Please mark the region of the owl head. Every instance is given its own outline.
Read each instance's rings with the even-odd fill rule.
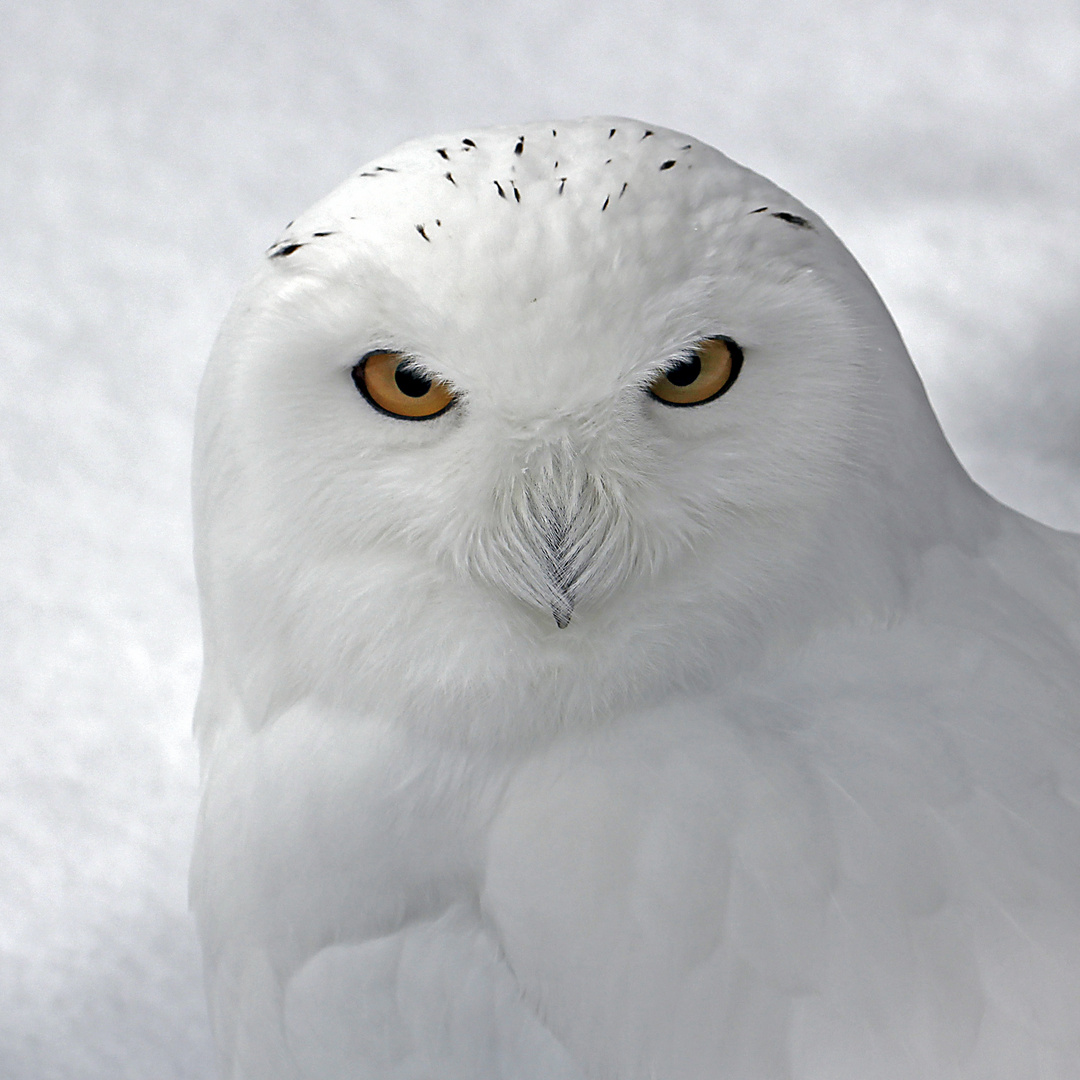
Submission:
[[[236,302],[214,350],[199,396],[195,472],[196,540],[207,654],[199,716],[207,729],[231,715],[259,725],[301,698],[459,737],[520,738],[660,697],[670,688],[734,679],[778,641],[795,642],[823,619],[883,617],[902,597],[905,568],[915,551],[960,528],[956,507],[970,487],[945,444],[898,334],[869,281],[820,219],[776,186],[688,136],[621,118],[482,130],[411,142],[363,169],[289,226]]]

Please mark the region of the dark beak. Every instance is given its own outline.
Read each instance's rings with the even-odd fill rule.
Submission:
[[[552,604],[552,614],[559,629],[565,629],[569,624],[571,620],[573,609],[573,601],[568,595],[564,594],[563,598],[564,602]]]

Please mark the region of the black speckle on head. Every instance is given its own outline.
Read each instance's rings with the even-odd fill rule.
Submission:
[[[476,146],[475,142],[468,138],[463,138],[462,143],[466,146],[470,148],[475,148]]]
[[[606,197],[601,209],[602,209],[602,212],[606,210],[610,202],[610,195]]]
[[[610,129],[608,139],[612,138],[616,132],[617,128],[614,128]]]
[[[688,151],[692,149],[692,144],[687,144],[681,148],[683,149],[681,150]]]
[[[668,170],[675,166],[676,162],[674,159],[670,159],[660,164],[660,171]]]
[[[376,171],[383,172],[396,173],[398,170],[390,167],[380,166],[376,166]]]
[[[330,231],[321,231],[319,232],[315,232],[312,234],[313,238],[320,238],[334,235],[334,232]]]
[[[295,221],[291,221],[286,225],[285,230],[287,230],[293,226],[294,222]]]
[[[272,249],[269,253],[269,258],[282,258],[290,255],[304,246],[302,243],[291,242]]]
[[[621,198],[627,189],[628,185],[628,182],[624,182],[621,189],[618,197]]]
[[[552,135],[553,137],[557,137],[557,133],[556,129],[552,129]]]
[[[762,206],[750,212],[750,214],[756,214],[764,212],[768,210],[768,206]]]
[[[441,227],[441,221],[440,219],[436,219],[436,225],[437,227]]]
[[[435,151],[445,160],[449,160],[448,154],[445,148],[439,148]]]
[[[430,238],[426,233],[424,226],[421,224],[417,224],[415,227],[420,236],[426,241],[431,242]]]
[[[498,192],[499,196],[506,200],[507,197],[505,191],[497,180],[494,180],[493,182]]]
[[[523,153],[524,145],[524,135],[520,135],[518,140],[514,148],[514,155],[520,155]]]
[[[520,191],[516,188],[516,184],[511,180],[511,185],[513,189],[515,199],[519,204],[521,201],[521,196]]]
[[[362,172],[357,175],[363,177],[376,177],[378,174],[374,172]]]
[[[557,171],[558,170],[559,162],[557,159],[554,163],[553,169]]]
[[[605,164],[611,164],[613,159],[606,159]]]
[[[451,172],[447,171],[444,175],[449,181],[456,186],[456,182],[453,177]]]
[[[566,182],[566,178],[560,178],[560,181],[558,190],[558,194],[561,195],[563,192]]]
[[[786,222],[800,228],[812,228],[811,223],[803,217],[786,212],[774,212],[771,216]]]
[[[642,136],[642,140],[643,140],[653,135],[655,133],[651,130],[646,130]]]

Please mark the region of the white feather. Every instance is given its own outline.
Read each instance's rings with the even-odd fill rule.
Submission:
[[[475,132],[410,143],[363,170],[290,226],[227,319],[200,392],[195,471],[196,537],[207,658],[197,714],[206,784],[191,883],[223,1076],[236,1080],[367,1078],[858,1080],[1080,1078],[1080,543],[1002,508],[969,481],[946,444],[890,317],[856,263],[816,216],[773,185],[686,136],[616,118]],[[409,423],[374,410],[352,386],[351,368],[372,349],[400,350],[459,396],[436,420]],[[645,388],[695,341],[719,334],[742,346],[744,369],[727,395],[696,408],[668,408]]]

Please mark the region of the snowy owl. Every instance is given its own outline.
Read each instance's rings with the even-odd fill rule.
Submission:
[[[196,549],[206,660],[196,717],[205,781],[191,880],[221,1076],[234,1080],[1075,1080],[1080,1077],[1080,542],[1005,509],[971,482],[950,451],[892,321],[866,276],[820,218],[779,188],[690,137],[620,118],[473,131],[411,142],[363,169],[287,228],[229,314],[199,393],[195,464]]]

